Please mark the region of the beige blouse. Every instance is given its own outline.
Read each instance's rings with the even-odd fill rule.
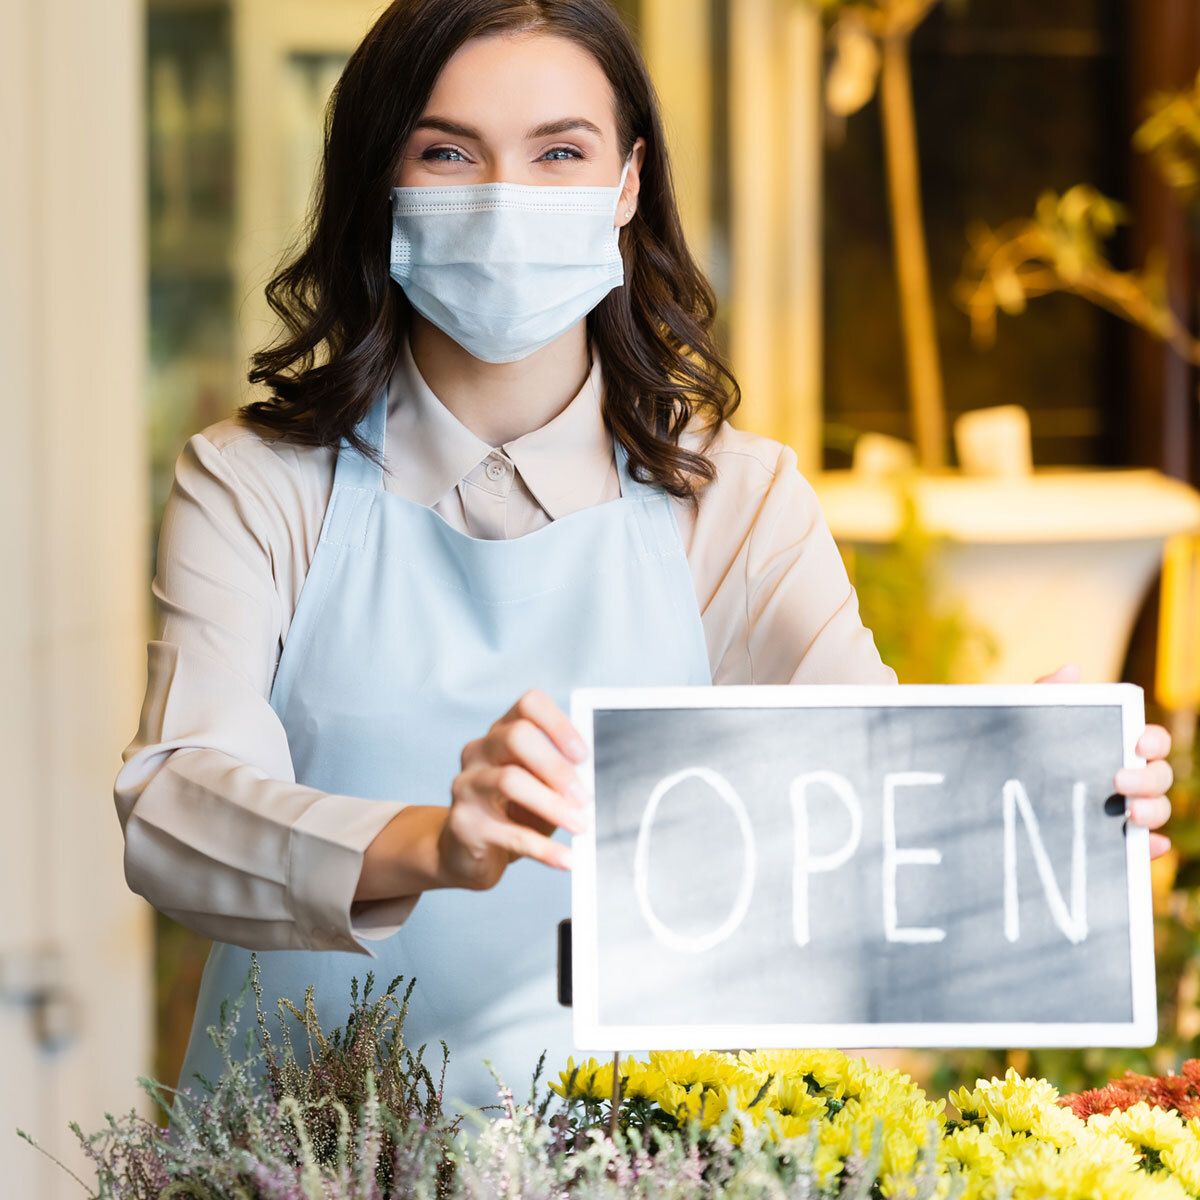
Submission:
[[[158,606],[157,638],[148,644],[148,683],[137,732],[124,751],[113,794],[125,837],[125,873],[131,888],[178,922],[208,937],[256,949],[343,949],[376,956],[369,942],[395,934],[419,898],[354,902],[365,847],[407,802],[402,792],[389,802],[324,792],[296,782],[285,731],[268,700],[274,673],[317,541],[331,490],[336,453],[332,448],[298,446],[234,417],[215,422],[190,438],[179,455],[162,521],[153,594]],[[709,452],[718,477],[702,491],[696,515],[685,501],[672,499],[691,572],[715,683],[895,683],[895,673],[882,663],[814,493],[789,446],[724,424]],[[516,538],[572,512],[620,495],[611,437],[603,422],[600,359],[570,403],[546,425],[495,448],[478,438],[429,390],[405,341],[393,378],[386,431],[386,489],[433,508],[456,528],[479,538]],[[690,427],[681,444],[698,450],[703,433]]]

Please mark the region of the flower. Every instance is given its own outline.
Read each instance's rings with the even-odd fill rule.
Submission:
[[[611,1100],[613,1089],[613,1062],[607,1059],[602,1063],[591,1057],[577,1065],[569,1056],[565,1070],[561,1072],[557,1083],[552,1082],[548,1085],[552,1091],[566,1099],[581,1099],[595,1101]]]
[[[848,1082],[854,1074],[850,1058],[840,1052],[831,1050],[756,1050],[739,1052],[739,1059],[746,1068],[762,1075],[772,1075],[777,1079],[805,1079],[813,1090],[822,1092],[837,1099],[845,1093]]]
[[[973,1089],[961,1088],[951,1092],[949,1098],[966,1122],[981,1122],[986,1126],[989,1119],[1009,1131],[1026,1134],[1060,1148],[1071,1146],[1083,1130],[1083,1121],[1070,1110],[1059,1105],[1059,1092],[1046,1079],[1024,1079],[1014,1068],[1010,1067],[1003,1078],[978,1079]]]
[[[1088,1118],[1088,1129],[1098,1133],[1113,1133],[1132,1146],[1148,1167],[1153,1170],[1159,1169],[1162,1153],[1194,1140],[1178,1114],[1141,1101],[1127,1109],[1107,1115],[1099,1114]]]

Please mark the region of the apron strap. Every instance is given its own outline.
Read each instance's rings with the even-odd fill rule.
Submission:
[[[384,478],[382,469],[354,450],[344,435],[340,440],[334,479],[335,487],[353,487],[374,491],[383,490]],[[386,417],[391,383],[391,379],[380,391],[356,426],[358,434],[383,457],[384,451]]]
[[[614,433],[612,437],[615,458],[620,484],[620,493],[622,497],[632,496],[644,498],[648,498],[656,493],[657,489],[651,484],[635,480],[630,472],[627,451]]]

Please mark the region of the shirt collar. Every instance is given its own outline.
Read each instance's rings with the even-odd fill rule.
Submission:
[[[529,491],[552,520],[599,502],[613,470],[613,439],[603,420],[603,382],[599,357],[593,349],[589,374],[571,401],[548,423],[499,447],[511,459]],[[494,449],[470,430],[435,396],[417,367],[407,336],[403,337],[388,402],[387,439],[389,465],[398,490],[407,497],[427,506],[435,505]]]

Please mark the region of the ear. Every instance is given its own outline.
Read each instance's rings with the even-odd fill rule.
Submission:
[[[640,188],[640,171],[645,155],[645,138],[639,137],[634,144],[629,168],[626,174],[624,187],[617,207],[616,228],[624,227],[632,219],[637,207],[637,199]]]

